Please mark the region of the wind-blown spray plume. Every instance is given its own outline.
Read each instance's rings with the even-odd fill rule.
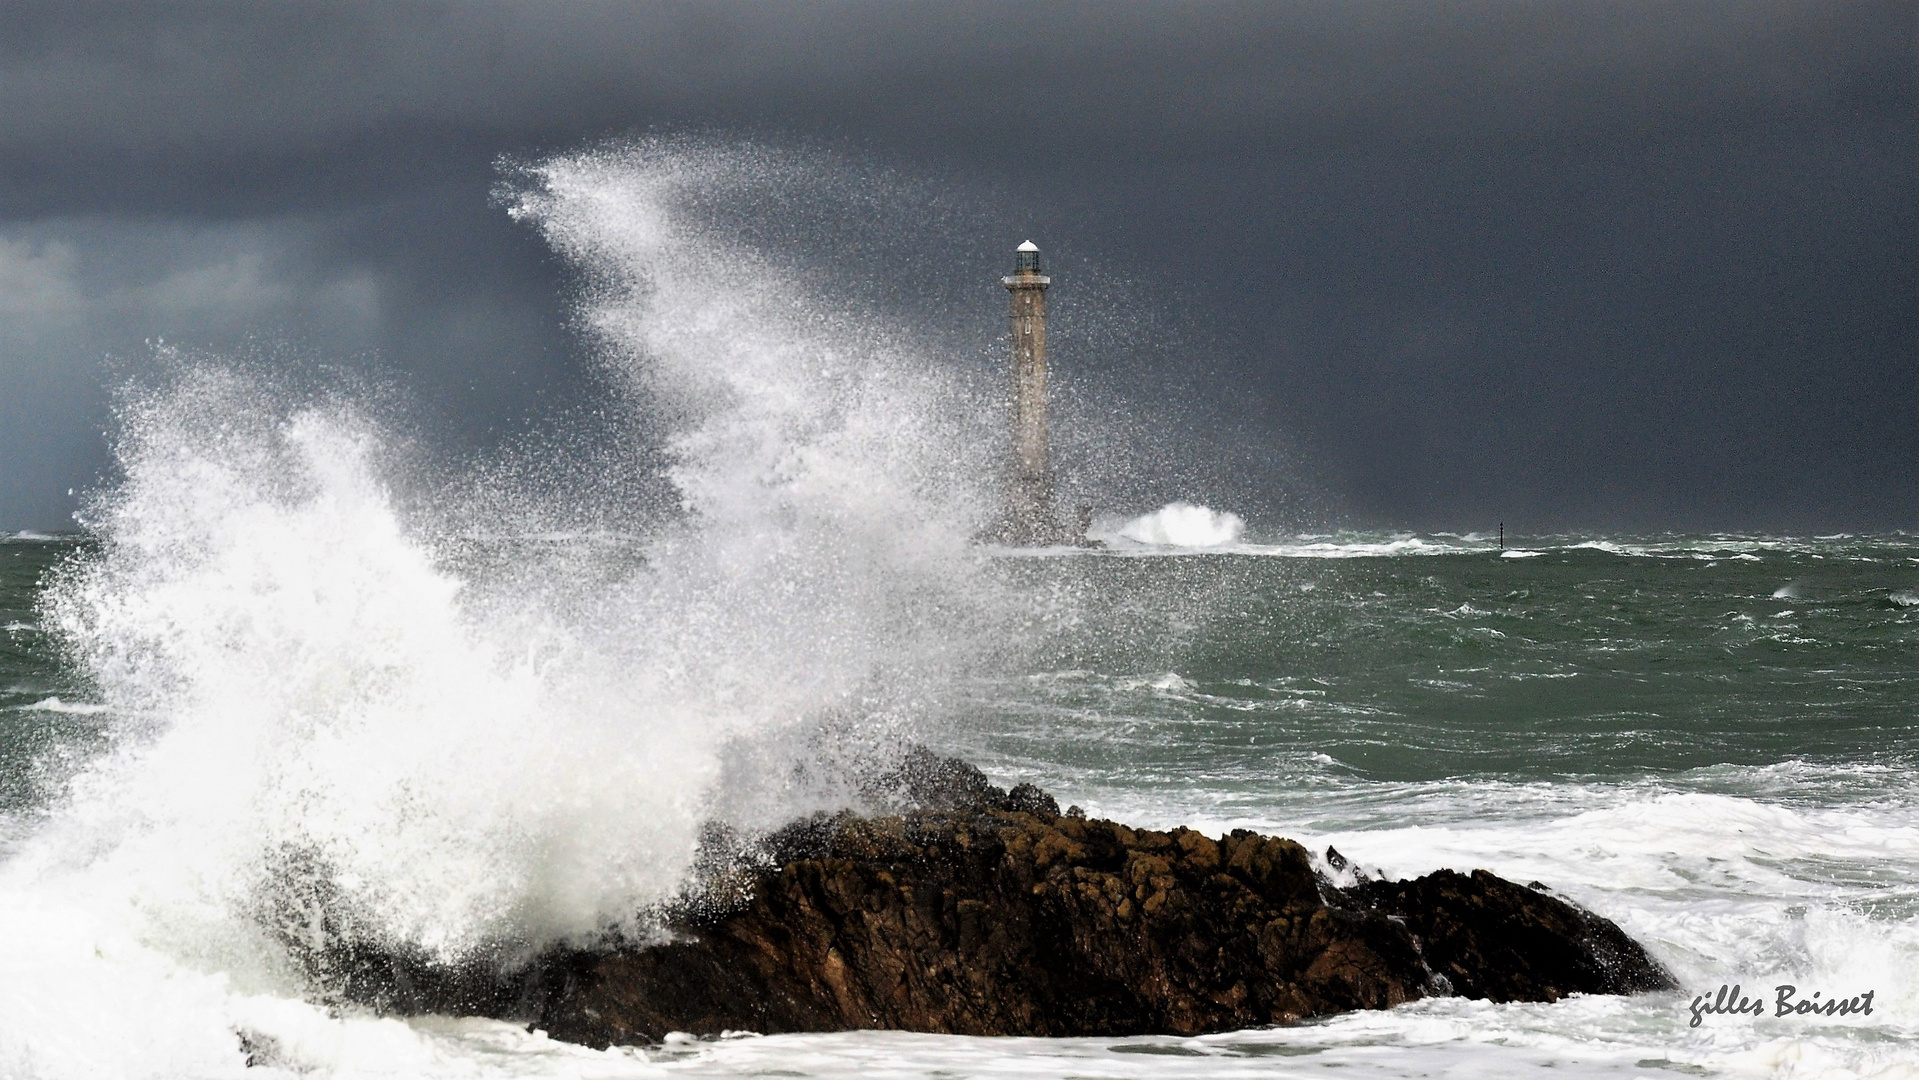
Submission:
[[[382,428],[349,402],[293,396],[239,364],[185,360],[168,386],[130,397],[117,450],[125,480],[100,497],[89,519],[102,547],[50,591],[49,612],[116,717],[116,749],[74,782],[70,810],[41,840],[50,858],[98,881],[101,895],[137,896],[149,939],[202,953],[255,949],[258,927],[302,959],[357,940],[446,960],[617,930],[644,932],[643,910],[675,896],[710,819],[753,830],[849,797],[828,731],[860,753],[884,744],[938,701],[941,681],[1007,634],[997,587],[966,541],[979,517],[972,458],[943,426],[954,392],[925,358],[899,353],[882,330],[833,309],[700,222],[691,203],[770,159],[652,143],[561,158],[520,171],[510,208],[583,269],[582,320],[635,404],[667,428],[668,477],[683,505],[665,528],[632,544],[569,544],[565,558],[458,559],[474,543],[443,531],[460,513],[413,492]],[[538,518],[542,491],[509,495]]]

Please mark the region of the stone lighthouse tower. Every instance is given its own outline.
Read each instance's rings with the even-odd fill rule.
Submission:
[[[1010,295],[1012,406],[1012,451],[1007,489],[1003,540],[1017,544],[1050,544],[1067,540],[1053,513],[1053,483],[1049,460],[1047,355],[1046,348],[1046,293],[1051,279],[1041,273],[1039,247],[1028,240],[1017,247],[1014,274],[1002,280]]]

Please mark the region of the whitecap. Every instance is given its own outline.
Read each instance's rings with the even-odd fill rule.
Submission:
[[[85,715],[105,713],[108,707],[102,704],[79,702],[67,702],[56,696],[52,696],[30,704],[17,705],[8,707],[13,711],[38,711],[64,714]]]

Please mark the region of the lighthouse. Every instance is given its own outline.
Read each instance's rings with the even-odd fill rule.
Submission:
[[[1049,458],[1046,293],[1051,281],[1042,272],[1039,248],[1029,240],[1017,247],[1013,274],[1002,279],[1010,295],[1012,440],[1002,540],[1019,545],[1074,543],[1082,539],[1084,530],[1063,528],[1053,509],[1053,480]]]

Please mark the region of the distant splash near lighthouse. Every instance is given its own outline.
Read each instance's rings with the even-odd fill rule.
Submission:
[[[1127,521],[1101,537],[1112,542],[1128,542],[1141,545],[1189,549],[1216,549],[1237,543],[1244,532],[1244,522],[1237,514],[1181,501],[1172,503],[1154,512]]]

